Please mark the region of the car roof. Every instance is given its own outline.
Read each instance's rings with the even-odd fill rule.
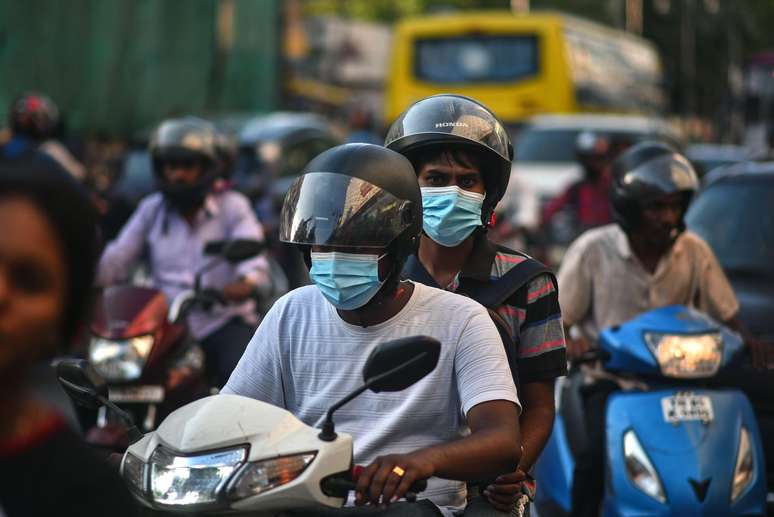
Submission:
[[[715,159],[744,160],[750,158],[750,152],[744,147],[739,145],[725,144],[711,144],[701,143],[699,144],[690,144],[685,146],[685,154],[690,159]]]
[[[541,115],[530,118],[526,127],[542,129],[566,129],[599,130],[615,132],[650,133],[658,132],[662,133],[677,134],[675,130],[669,126],[667,122],[660,118],[635,115],[617,114],[561,114],[557,115]]]
[[[763,162],[745,161],[717,168],[706,175],[703,179],[704,187],[721,182],[741,180],[743,181],[751,179],[774,180],[774,162]]]
[[[329,126],[323,118],[317,115],[309,113],[287,112],[277,112],[266,115],[255,117],[246,122],[239,133],[239,140],[241,145],[249,145],[262,140],[280,140],[294,133],[311,130],[323,134],[332,135]]]

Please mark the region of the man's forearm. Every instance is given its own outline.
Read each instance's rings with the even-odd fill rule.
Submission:
[[[553,408],[539,407],[535,408],[531,408],[527,405],[520,418],[520,426],[522,430],[522,441],[523,449],[519,465],[520,469],[526,472],[534,465],[548,440],[550,436],[555,415]]]
[[[521,390],[524,409],[520,417],[520,426],[522,433],[523,450],[519,468],[526,472],[534,465],[549,437],[552,429],[555,415],[554,392],[554,379],[524,383]]]
[[[496,401],[501,406],[506,405],[506,413],[499,416],[497,425],[487,425],[477,430],[471,421],[472,434],[462,439],[426,448],[415,452],[419,456],[433,465],[435,477],[467,481],[477,481],[496,477],[502,474],[514,471],[518,465],[521,456],[519,427],[516,407],[512,402]]]

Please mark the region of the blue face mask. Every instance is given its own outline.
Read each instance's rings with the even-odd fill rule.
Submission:
[[[446,247],[454,247],[463,242],[477,227],[482,226],[482,206],[486,195],[466,191],[456,186],[450,187],[421,187],[423,207],[423,228],[426,234],[435,242]]]
[[[371,254],[360,254],[336,252],[311,252],[311,259],[312,266],[309,271],[310,277],[327,300],[338,309],[345,310],[353,310],[364,306],[379,290],[384,282],[379,280],[378,261],[386,255],[379,256]]]

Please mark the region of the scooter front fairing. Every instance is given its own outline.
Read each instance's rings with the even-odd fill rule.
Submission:
[[[604,516],[681,515],[710,516],[761,515],[765,513],[766,486],[763,453],[758,429],[750,404],[739,390],[691,390],[667,389],[651,392],[618,392],[610,396],[607,407],[606,428],[607,473]],[[752,474],[742,463],[750,458],[752,462]],[[738,486],[733,498],[735,475]],[[746,458],[741,458],[746,450],[750,450]]]
[[[286,410],[246,397],[222,394],[201,399],[176,410],[153,432],[146,435],[128,449],[122,464],[122,472],[130,487],[142,502],[158,509],[236,510],[259,509],[263,512],[297,506],[301,500],[312,506],[341,507],[343,499],[326,495],[320,487],[323,478],[337,472],[349,472],[352,466],[352,438],[342,432],[335,441],[324,441],[319,438],[319,430],[307,426]],[[282,471],[282,461],[297,463],[296,477],[283,479],[281,484],[261,490],[259,485],[270,486],[272,476],[287,477]],[[208,489],[202,488],[217,476],[221,477]],[[190,483],[194,475],[201,477],[201,482]]]

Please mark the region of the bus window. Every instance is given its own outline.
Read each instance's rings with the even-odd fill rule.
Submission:
[[[536,36],[509,36],[463,35],[456,37],[418,39],[415,46],[414,73],[416,78],[423,81],[442,84],[455,83],[511,82],[538,75],[538,45]]]

